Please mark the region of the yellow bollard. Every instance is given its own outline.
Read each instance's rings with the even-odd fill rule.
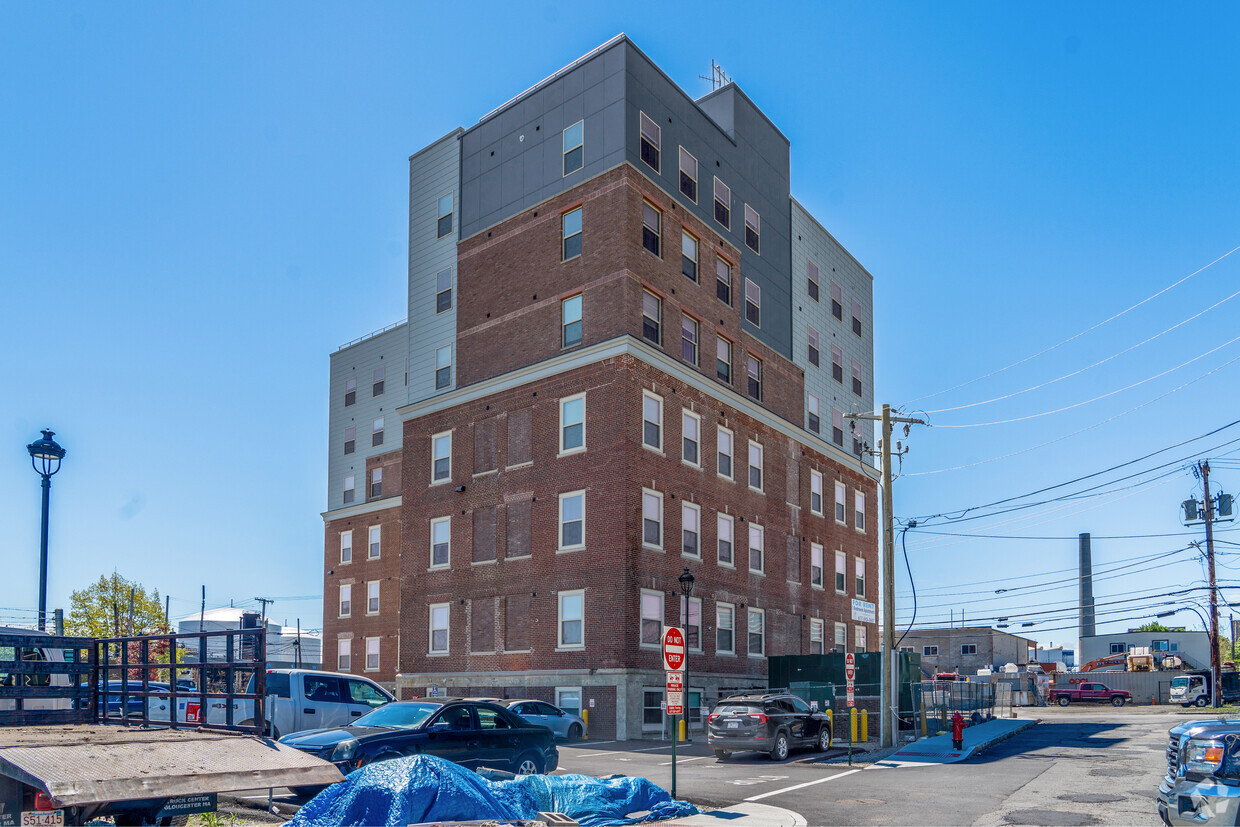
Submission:
[[[860,733],[861,731],[860,741],[864,742],[868,742],[868,712],[863,709],[860,713]]]
[[[857,742],[858,725],[857,712],[856,708],[851,708],[849,711],[850,723],[850,740],[853,744]]]
[[[583,708],[581,711],[581,715],[584,725],[584,730],[582,734],[582,740],[588,740],[588,720],[589,716],[588,709]]]
[[[687,721],[682,717],[678,722],[678,740],[683,743],[687,741]]]
[[[927,714],[924,700],[921,706],[921,731],[922,737],[926,737],[928,728],[927,723]]]
[[[836,736],[835,729],[834,730],[833,710],[826,710],[833,741]]]

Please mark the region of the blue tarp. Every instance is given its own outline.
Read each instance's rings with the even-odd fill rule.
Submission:
[[[370,764],[348,775],[344,782],[329,787],[301,808],[290,824],[299,827],[346,827],[350,825],[384,825],[396,827],[428,821],[534,819],[539,811],[562,812],[586,827],[609,827],[688,816],[700,812],[692,803],[673,800],[664,789],[643,778],[623,777],[603,780],[581,775],[525,776],[503,781],[488,781],[469,769],[434,756],[421,755]],[[627,814],[649,810],[647,815],[628,819]]]

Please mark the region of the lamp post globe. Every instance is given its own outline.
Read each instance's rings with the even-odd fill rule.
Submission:
[[[66,450],[53,440],[54,432],[49,429],[42,429],[43,438],[27,445],[33,468],[42,477],[42,506],[40,560],[40,576],[38,622],[40,631],[46,631],[47,558],[48,554],[48,525],[50,486],[50,478],[59,471]]]
[[[687,597],[691,595],[694,587],[695,579],[687,567],[685,568],[683,574],[679,576],[678,580],[682,593]]]

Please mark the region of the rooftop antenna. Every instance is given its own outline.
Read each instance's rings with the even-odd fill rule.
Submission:
[[[731,78],[725,73],[724,69],[720,66],[712,59],[711,73],[711,77],[699,76],[700,79],[710,82],[712,87],[712,92],[727,84],[732,82]]]

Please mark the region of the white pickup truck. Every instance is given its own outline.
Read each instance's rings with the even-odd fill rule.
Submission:
[[[388,691],[368,679],[351,674],[299,669],[272,669],[266,671],[266,717],[271,737],[277,738],[300,731],[349,725],[351,721],[395,699]],[[204,720],[198,700],[191,695],[178,697],[178,720],[190,723]],[[233,700],[232,724],[253,725],[253,701]],[[226,724],[227,702],[221,699],[209,701],[205,723]],[[168,720],[169,698],[150,698],[149,717],[153,720]],[[252,677],[245,694],[253,694],[255,681]]]

